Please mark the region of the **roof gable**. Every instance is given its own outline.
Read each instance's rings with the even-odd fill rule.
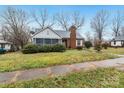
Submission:
[[[42,38],[40,37],[45,38],[53,38],[60,39],[62,37],[60,36],[55,32],[51,29],[47,27],[47,28],[44,29],[39,31],[32,36],[32,38]]]

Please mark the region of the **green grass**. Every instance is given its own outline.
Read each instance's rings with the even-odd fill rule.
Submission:
[[[107,53],[117,54],[124,55],[124,48],[108,48],[107,50],[102,50]]]
[[[68,88],[68,87],[70,88],[74,88],[87,87],[91,88],[91,87],[95,88],[93,87],[99,88],[104,87],[102,88],[112,87],[116,88],[117,87],[124,87],[124,73],[117,70],[113,68],[105,68],[103,69],[98,69],[91,71],[83,72],[85,71],[78,72],[74,72],[69,74],[65,76],[61,76],[50,78],[46,78],[34,80],[28,81],[19,82],[11,84],[5,85],[1,85],[0,87],[15,87],[19,88],[17,87],[28,88],[56,88],[56,87],[59,88],[59,87],[61,88],[65,88],[63,87]]]
[[[112,55],[110,54],[105,52],[104,54],[104,52],[100,53],[98,53],[91,49],[92,50],[84,50],[80,51],[76,50],[67,50],[66,52],[58,53],[45,53],[29,54],[22,54],[21,52],[9,53],[2,55],[0,55],[0,72],[6,72],[18,70],[29,69],[34,68],[38,68],[52,66],[56,65],[69,64],[82,62],[91,61],[101,60],[113,58],[118,57],[114,55]]]

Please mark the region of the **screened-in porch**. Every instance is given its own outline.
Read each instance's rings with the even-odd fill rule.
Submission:
[[[58,44],[62,44],[62,40],[60,39],[55,39],[43,38],[33,38],[33,42],[36,44],[41,45],[49,45]]]

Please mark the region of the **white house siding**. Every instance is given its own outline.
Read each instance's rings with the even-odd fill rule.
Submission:
[[[79,47],[83,46],[83,40],[76,40],[76,46]],[[80,42],[80,45],[78,45],[78,42]]]
[[[52,39],[50,38],[55,39],[60,39],[62,38],[55,33],[49,29],[44,29],[46,30],[42,31],[39,33],[33,36],[33,38],[47,38]]]
[[[11,45],[10,44],[6,44],[5,47],[6,50],[10,50],[11,49]]]
[[[111,46],[122,46],[122,45],[121,41],[116,41],[116,42],[115,44],[113,40],[111,43]]]
[[[5,48],[4,49],[8,51],[9,50],[11,49],[11,44],[5,44]],[[1,49],[1,45],[0,43],[0,47]]]

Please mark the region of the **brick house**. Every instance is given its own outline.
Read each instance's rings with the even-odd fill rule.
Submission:
[[[34,44],[41,45],[49,45],[58,44],[62,44],[66,46],[66,48],[73,48],[73,49],[77,47],[83,47],[84,38],[77,32],[76,33],[76,29],[75,26],[71,26],[69,30],[70,31],[55,30],[52,29],[48,27],[42,30],[38,31],[32,35],[32,41]]]

